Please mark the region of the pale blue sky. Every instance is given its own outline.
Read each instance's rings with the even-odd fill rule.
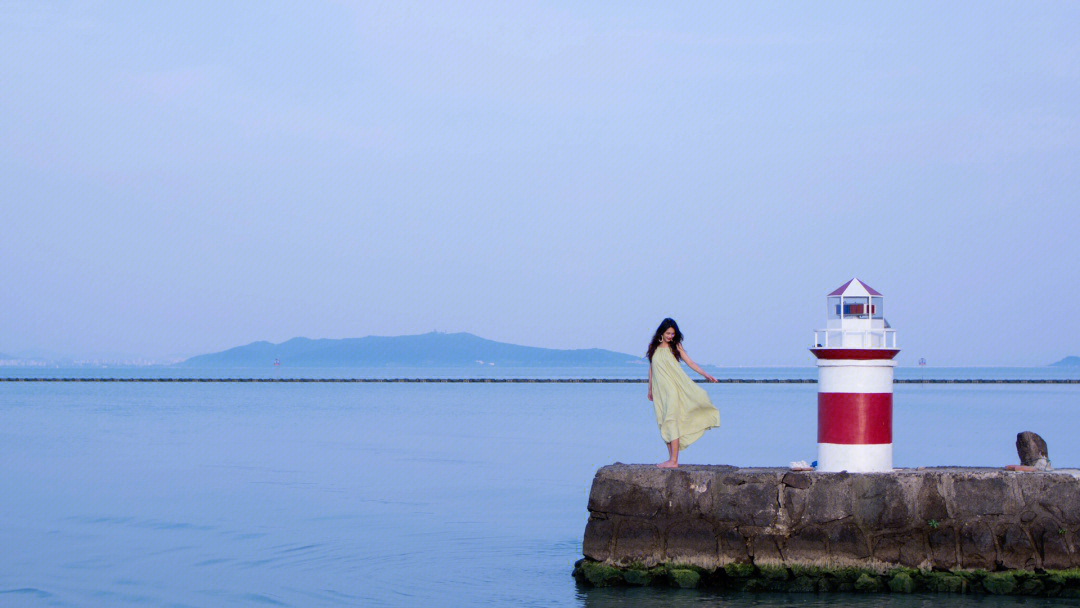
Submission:
[[[0,2],[0,256],[0,352],[41,351],[86,357],[128,353],[158,358],[191,355],[258,340],[466,331],[497,340],[555,348],[601,347],[638,354],[663,316],[679,320],[695,360],[722,365],[810,365],[811,330],[824,324],[824,294],[855,275],[885,294],[886,316],[898,331],[902,365],[923,356],[935,365],[1040,365],[1080,351],[1080,2],[721,3],[439,2],[434,3]]]

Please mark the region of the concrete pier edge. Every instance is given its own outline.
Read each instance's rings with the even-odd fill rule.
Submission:
[[[615,463],[596,471],[589,498],[589,517],[583,541],[583,558],[575,565],[574,576],[585,586],[658,585],[751,591],[825,592],[833,591],[989,593],[1080,598],[1080,471],[1018,472],[984,468],[943,467],[863,474],[796,472],[787,469],[689,465],[675,470]]]

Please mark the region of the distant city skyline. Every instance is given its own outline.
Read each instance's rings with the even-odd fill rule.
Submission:
[[[1038,366],[1080,353],[1077,225],[1080,220],[1080,3],[691,3],[675,7],[602,2],[468,3],[69,3],[16,1],[0,4],[0,171],[5,216],[0,231],[0,351],[82,359],[138,358],[172,361],[259,341],[467,332],[493,340],[550,349],[600,348],[637,355],[664,316],[678,320],[695,361],[722,366],[812,366],[807,348],[825,320],[825,294],[855,276],[885,294],[885,315],[897,331],[900,365]]]

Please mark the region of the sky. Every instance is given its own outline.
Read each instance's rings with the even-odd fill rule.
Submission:
[[[1041,366],[1080,352],[1080,2],[686,2],[155,2],[0,2],[0,352],[93,358],[135,355],[166,361],[257,341],[466,331],[498,341],[554,348],[602,348],[640,354],[662,318],[676,318],[695,361],[724,366],[811,366],[812,330],[825,326],[825,294],[855,276],[885,295],[885,316],[897,331],[900,365]]]

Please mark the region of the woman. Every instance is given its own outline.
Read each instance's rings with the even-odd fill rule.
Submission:
[[[653,402],[658,425],[663,439],[668,446],[669,460],[656,465],[661,468],[678,468],[678,453],[702,436],[705,430],[719,426],[719,413],[711,403],[705,391],[691,380],[683,370],[679,361],[683,361],[693,370],[711,382],[718,382],[715,378],[704,371],[688,357],[681,344],[683,336],[674,320],[666,317],[658,328],[648,348],[647,355],[650,361],[648,399]]]

